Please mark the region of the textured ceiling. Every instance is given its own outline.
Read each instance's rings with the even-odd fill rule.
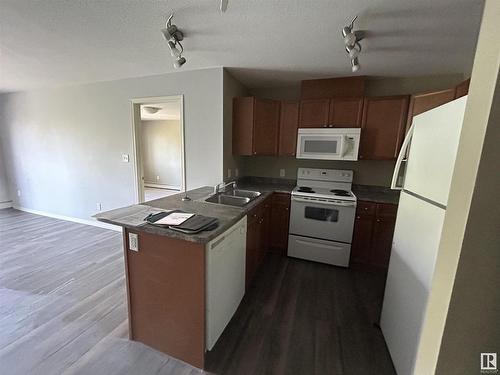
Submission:
[[[357,13],[360,17],[356,27],[367,31],[360,60],[362,68],[358,74],[382,76],[411,76],[470,72],[483,4],[482,0],[230,0],[227,13],[220,13],[218,0],[133,1],[129,0],[46,0],[0,0],[0,92],[81,82],[89,82],[159,74],[174,71],[170,54],[160,31],[170,11],[175,11],[174,23],[185,32],[185,55],[188,61],[182,69],[187,70],[218,66],[229,67],[235,76],[249,87],[277,86],[307,78],[351,75],[349,62],[344,51],[339,29]]]

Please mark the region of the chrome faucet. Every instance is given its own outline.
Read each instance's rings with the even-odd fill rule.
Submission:
[[[221,191],[225,191],[226,188],[231,185],[233,190],[236,189],[236,181],[230,181],[232,182],[225,183],[220,183],[214,186],[214,194],[218,194]],[[222,184],[222,186],[220,185]]]

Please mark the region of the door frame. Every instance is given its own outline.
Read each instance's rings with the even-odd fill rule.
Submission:
[[[144,192],[144,186],[142,160],[141,143],[140,105],[144,104],[164,103],[166,102],[175,101],[180,103],[180,116],[181,138],[181,192],[186,191],[186,179],[185,162],[186,158],[185,139],[184,114],[184,95],[175,95],[156,97],[151,97],[135,98],[130,100],[131,112],[131,123],[133,150],[134,157],[133,164],[135,182],[134,190],[136,199],[136,203],[141,203],[145,201]]]

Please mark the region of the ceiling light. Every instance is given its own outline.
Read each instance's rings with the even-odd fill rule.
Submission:
[[[150,114],[154,114],[160,111],[161,109],[160,107],[144,106],[143,109],[146,113]]]
[[[355,58],[351,59],[351,66],[352,72],[357,72],[360,68],[359,60],[356,56]]]
[[[228,4],[228,0],[221,0],[220,3],[220,8],[221,12],[225,12],[227,10]]]
[[[182,44],[179,42],[183,40],[184,36],[181,30],[178,29],[177,26],[172,24],[173,12],[168,18],[166,22],[165,28],[161,29],[161,31],[168,44],[170,50],[171,56],[175,58],[175,60],[173,64],[175,68],[179,68],[186,63],[186,59],[182,55],[184,50]]]
[[[362,49],[361,44],[358,42],[363,39],[363,32],[359,31],[354,31],[354,23],[357,19],[357,16],[355,16],[349,25],[343,27],[342,30],[343,41],[345,46],[345,49],[351,61],[351,66],[352,72],[357,72],[360,68],[359,60],[358,57]]]
[[[174,61],[174,63],[173,64],[176,69],[180,68],[182,66],[186,63],[186,59],[184,57],[180,56]]]
[[[354,46],[346,46],[346,51],[351,59],[353,59],[359,56],[359,54],[361,51],[361,46],[357,41]]]
[[[171,55],[173,57],[179,57],[182,53],[182,49],[180,50],[176,47],[176,43],[175,43],[169,40],[168,45],[170,49]],[[179,44],[180,46],[180,43]]]

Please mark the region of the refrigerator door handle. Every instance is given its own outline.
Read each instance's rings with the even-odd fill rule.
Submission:
[[[404,140],[398,156],[391,184],[391,189],[396,190],[403,190],[403,185],[398,185],[398,177],[400,176],[400,172],[403,161],[408,161],[405,157],[410,143],[413,135],[415,123],[413,121]]]

